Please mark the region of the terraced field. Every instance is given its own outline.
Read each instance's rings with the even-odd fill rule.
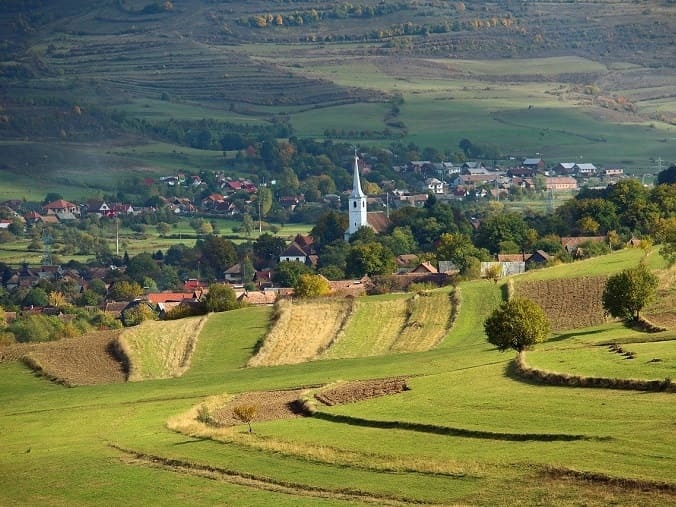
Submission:
[[[268,308],[249,308],[211,315],[200,332],[189,370],[179,377],[131,383],[82,386],[68,389],[33,375],[23,364],[13,361],[0,363],[0,422],[4,451],[0,456],[4,476],[0,504],[99,505],[103,503],[201,505],[513,505],[516,497],[521,504],[653,506],[672,505],[676,499],[676,455],[671,428],[676,415],[673,393],[543,385],[514,377],[510,372],[511,354],[500,353],[486,343],[481,324],[485,316],[500,302],[504,288],[491,282],[476,281],[459,286],[459,313],[443,342],[433,350],[260,367],[245,367],[261,338],[270,332],[270,318],[283,319]],[[590,328],[580,328],[558,334],[528,354],[530,365],[639,378],[647,374],[673,375],[675,330],[648,335],[613,322]],[[555,278],[586,270],[604,272],[612,261],[616,268],[633,262],[632,251],[580,263],[577,270],[561,265],[537,276]],[[225,408],[244,403],[258,404],[259,416],[252,421],[252,432],[232,419]],[[318,394],[311,414],[301,417],[288,405]],[[201,406],[224,408],[222,419],[205,423],[200,417]],[[636,355],[631,360],[602,342],[617,344]],[[318,306],[317,320],[331,328],[326,309]],[[375,298],[380,309],[389,298]]]

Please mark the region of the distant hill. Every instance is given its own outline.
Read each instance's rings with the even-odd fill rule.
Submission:
[[[354,3],[313,1],[113,0],[94,2],[67,0],[6,0],[0,10],[1,49],[0,72],[0,141],[38,141],[42,143],[85,143],[126,144],[150,139],[176,145],[218,149],[214,143],[185,138],[186,124],[178,135],[169,120],[195,121],[206,118],[222,124],[209,128],[211,133],[233,130],[222,123],[279,125],[288,124],[290,115],[309,110],[357,103],[386,102],[392,98],[392,89],[379,89],[370,75],[342,80],[341,71],[316,73],[315,62],[325,67],[352,58],[361,65],[376,61],[387,68],[408,65],[415,73],[394,79],[439,79],[448,75],[448,69],[428,59],[509,59],[572,56],[599,62],[606,70],[563,68],[554,76],[516,67],[503,74],[471,78],[495,83],[505,79],[527,82],[554,81],[595,87],[614,93],[634,93],[629,99],[657,101],[644,119],[673,122],[676,10],[674,0],[622,1],[518,1],[512,0],[459,2],[402,0],[395,2],[364,0]],[[12,156],[3,160],[1,168],[15,171],[39,162]],[[405,136],[412,133],[394,122],[395,133]],[[45,164],[56,169],[59,157],[51,157]]]

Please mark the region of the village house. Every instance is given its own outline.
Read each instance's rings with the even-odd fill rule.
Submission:
[[[561,237],[560,240],[562,247],[570,254],[574,257],[579,257],[584,253],[580,245],[590,242],[604,242],[607,240],[606,236],[577,236],[575,237]]]
[[[296,242],[292,242],[280,255],[279,259],[280,263],[285,261],[306,263],[308,259],[308,255]]]
[[[552,172],[557,175],[570,175],[574,173],[576,167],[576,163],[572,162],[559,162],[552,168]]]
[[[444,186],[443,182],[436,178],[429,178],[425,180],[425,187],[427,191],[436,194],[444,194]]]
[[[526,158],[521,162],[523,167],[532,169],[536,171],[543,171],[545,167],[545,161],[541,158]]]
[[[42,208],[45,213],[49,215],[55,215],[67,213],[70,213],[75,216],[80,216],[80,209],[77,205],[62,199],[60,199],[44,205]]]
[[[574,169],[575,173],[581,176],[588,176],[593,175],[598,171],[594,164],[588,163],[576,163]]]
[[[561,176],[559,177],[547,177],[545,181],[545,186],[546,190],[559,191],[578,190],[578,184],[576,179],[572,177]]]

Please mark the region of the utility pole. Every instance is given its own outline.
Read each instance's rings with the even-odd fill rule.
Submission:
[[[116,226],[116,256],[119,257],[119,218],[117,217],[115,218]]]

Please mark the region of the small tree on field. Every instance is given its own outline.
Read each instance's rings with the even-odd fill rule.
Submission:
[[[502,266],[496,263],[491,265],[487,267],[484,274],[487,279],[493,280],[493,282],[497,284],[498,280],[502,277]]]
[[[257,415],[258,411],[257,405],[252,405],[247,404],[245,405],[239,405],[233,408],[233,413],[234,417],[240,421],[247,424],[249,428],[249,432],[252,432],[251,422],[254,420]]]
[[[608,278],[602,297],[603,307],[608,313],[614,317],[638,321],[640,312],[654,297],[658,284],[658,278],[642,263],[634,268],[630,268]]]
[[[501,304],[484,322],[484,328],[489,342],[497,347],[501,352],[511,348],[520,352],[529,348],[535,344],[543,341],[550,331],[550,323],[545,313],[539,305],[528,299],[515,297]]]

